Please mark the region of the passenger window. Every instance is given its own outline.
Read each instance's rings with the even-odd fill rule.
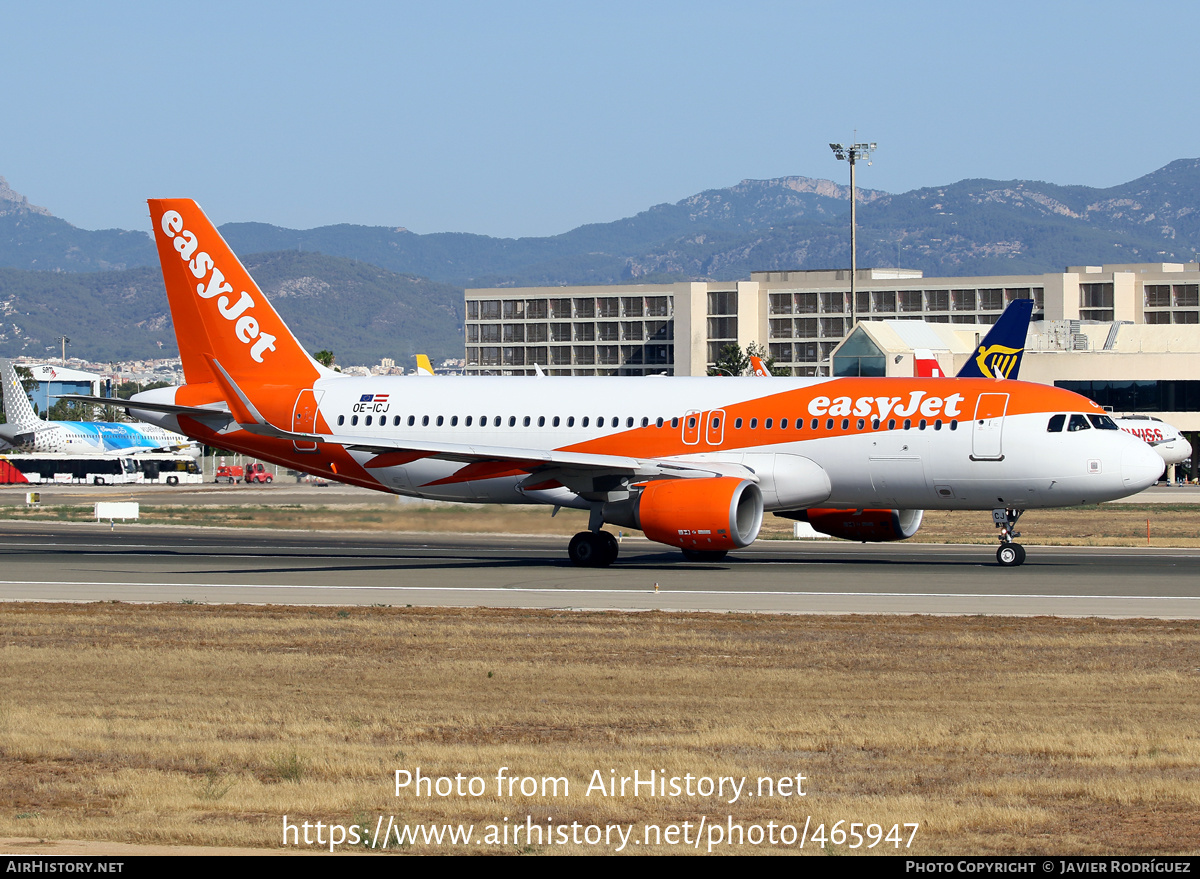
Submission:
[[[597,427],[604,427],[605,423],[605,418],[602,416],[597,418]]]
[[[912,423],[911,419],[905,419],[903,423],[903,429],[907,430],[911,429]]]
[[[458,425],[458,416],[452,416],[451,418],[450,425],[453,427]]]
[[[529,427],[531,423],[531,419],[530,416],[524,416],[523,421],[523,427]]]
[[[516,421],[516,416],[509,416],[508,427],[515,427]]]
[[[939,419],[935,421],[933,426],[935,430],[941,430],[943,422]]]
[[[662,428],[664,424],[664,420],[661,416],[656,419],[656,427]]]
[[[735,429],[741,429],[743,426],[743,420],[741,417],[737,417],[734,424]]]
[[[717,417],[713,417],[711,421],[711,427],[714,431],[720,427],[721,420],[719,416]]]
[[[337,424],[340,426],[344,425],[345,420],[345,416],[343,415],[339,415]]]
[[[365,417],[365,425],[367,426],[371,426],[372,422],[372,417],[373,416],[369,415]]]
[[[567,428],[574,427],[575,421],[574,416],[569,416],[567,420]]]
[[[649,423],[649,418],[647,417],[643,417],[641,423],[642,428],[648,427]]]
[[[464,426],[468,427],[472,426],[473,417],[468,415],[465,419]]]
[[[764,429],[772,429],[773,423],[773,418],[767,418],[764,423]]]
[[[586,429],[589,425],[589,417],[584,416],[581,422],[581,426]]]
[[[1051,416],[1048,423],[1047,432],[1062,432],[1065,424],[1066,418],[1066,414],[1058,414]]]
[[[881,424],[880,420],[876,418],[872,420],[872,429],[877,430],[879,429]]]
[[[430,416],[426,415],[422,417],[422,426],[428,426],[429,422],[429,417]]]
[[[538,427],[545,427],[545,416],[539,416],[537,423]]]
[[[560,416],[554,416],[552,420],[552,426],[556,428],[560,427]]]
[[[502,417],[497,415],[493,420],[493,427],[500,427],[502,422]]]
[[[411,427],[415,425],[415,416],[409,415],[407,421],[407,425]]]
[[[353,415],[351,421],[351,425],[353,426],[357,426],[359,419],[357,415]]]
[[[846,431],[849,427],[849,419],[843,418],[841,424],[841,429]]]
[[[634,425],[634,417],[627,417],[627,421],[626,424],[627,428],[632,428]]]
[[[950,421],[950,430],[955,431],[957,430],[958,424],[957,418]]]
[[[925,430],[927,426],[927,422],[926,419],[921,419],[918,426],[920,430]]]
[[[439,415],[436,419],[436,426],[440,427],[443,426],[444,420],[443,416]]]
[[[676,430],[679,426],[679,418],[674,416],[671,420],[671,428]]]
[[[758,419],[753,417],[750,421],[750,429],[757,429],[758,425]]]
[[[865,426],[865,419],[859,419],[857,421],[856,426],[858,430],[863,430]]]
[[[1084,415],[1080,414],[1071,414],[1068,426],[1068,432],[1073,432],[1090,429],[1090,425]]]
[[[826,420],[826,430],[832,430],[834,426],[834,420],[831,418]]]
[[[787,417],[780,420],[780,430],[786,430],[788,426],[788,421]]]
[[[811,430],[817,430],[819,426],[819,422],[818,419],[814,418],[811,423]]]
[[[401,416],[395,415],[393,422],[393,426],[397,427],[400,426],[401,420]]]

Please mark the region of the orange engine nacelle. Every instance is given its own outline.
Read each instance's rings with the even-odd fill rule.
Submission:
[[[758,535],[763,519],[763,496],[754,481],[731,477],[702,478],[652,481],[642,489],[635,510],[636,525],[652,540],[686,549],[705,551],[724,551],[749,546]]]
[[[813,508],[806,511],[806,518],[815,530],[838,538],[868,542],[882,542],[908,539],[916,534],[923,519],[923,510],[897,510],[881,509],[847,510]]]

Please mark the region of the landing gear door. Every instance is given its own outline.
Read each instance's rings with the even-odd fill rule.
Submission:
[[[1004,418],[1009,398],[1009,394],[982,394],[978,399],[973,423],[971,460],[1003,460],[1002,437]]]
[[[316,433],[316,420],[320,399],[324,392],[311,389],[305,389],[300,392],[296,400],[292,422],[292,431],[299,433]],[[317,452],[317,444],[313,442],[294,441],[294,449],[298,452]]]

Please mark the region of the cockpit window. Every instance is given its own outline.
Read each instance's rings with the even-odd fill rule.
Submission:
[[[1062,432],[1065,424],[1066,416],[1065,414],[1058,414],[1051,416],[1048,423],[1047,432]]]
[[[1092,424],[1096,429],[1107,430],[1119,430],[1119,428],[1115,423],[1112,418],[1106,415],[1102,415],[1090,414],[1088,417]]]
[[[1085,415],[1081,414],[1071,414],[1067,431],[1072,432],[1084,430],[1091,428]]]

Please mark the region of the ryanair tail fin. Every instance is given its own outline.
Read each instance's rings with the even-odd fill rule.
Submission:
[[[1015,299],[1009,305],[978,346],[972,356],[956,375],[960,378],[1001,378],[1014,379],[1018,378],[1020,364],[1023,354],[1034,303],[1033,299]]]
[[[191,199],[150,199],[149,204],[155,238],[187,384],[220,383],[221,378],[231,378],[244,386],[267,385],[307,386],[327,372],[302,347],[199,206]]]
[[[0,358],[0,379],[3,389],[3,399],[7,421],[11,426],[23,431],[35,430],[45,424],[35,413],[15,369],[8,360]]]

